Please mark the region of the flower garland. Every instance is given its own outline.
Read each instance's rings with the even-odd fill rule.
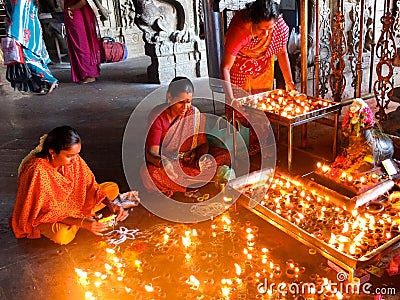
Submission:
[[[48,135],[46,134],[45,134],[40,137],[39,144],[34,148],[36,149],[31,150],[31,151],[28,155],[24,157],[20,164],[18,168],[18,175],[19,175],[23,165],[32,157],[38,153],[42,151],[43,147],[43,145],[45,141],[46,140]]]
[[[342,130],[347,131],[359,137],[363,129],[373,126],[375,124],[373,112],[363,100],[357,97],[353,102],[349,110],[346,114],[342,122]]]

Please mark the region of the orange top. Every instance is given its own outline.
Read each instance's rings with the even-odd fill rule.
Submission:
[[[38,158],[34,156],[23,164],[18,179],[18,190],[12,218],[12,227],[16,237],[40,238],[40,231],[38,226],[43,223],[52,223],[60,221],[68,217],[74,217],[78,218],[90,215],[93,208],[104,200],[107,195],[96,181],[93,173],[81,157],[71,165],[64,167],[63,175],[51,165],[47,158]]]

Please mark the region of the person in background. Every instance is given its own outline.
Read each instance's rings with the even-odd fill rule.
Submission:
[[[101,41],[100,32],[95,13],[87,2],[86,0],[65,0],[64,17],[71,68],[72,81],[78,83],[90,83],[95,82],[97,77],[100,75],[101,53]]]
[[[223,55],[221,63],[221,79],[222,77],[226,99],[226,113],[230,118],[232,115],[232,109],[231,105],[239,109],[239,104],[233,99],[245,96],[244,91],[250,94],[255,94],[273,89],[274,75],[274,61],[276,56],[285,81],[287,90],[293,90],[295,87],[292,77],[290,65],[287,50],[287,43],[289,35],[289,29],[279,12],[279,4],[272,0],[257,0],[247,5],[246,9],[238,12],[234,15],[229,25],[226,35]],[[260,147],[253,128],[250,134],[250,154],[258,152]],[[236,116],[244,126],[250,127],[249,121],[239,112]]]
[[[18,188],[15,205],[10,222],[14,233],[17,238],[22,238],[26,237],[32,239],[39,238],[43,235],[59,245],[68,244],[74,239],[79,229],[83,228],[90,231],[96,235],[100,235],[109,228],[107,223],[98,222],[93,216],[95,212],[107,206],[111,212],[116,215],[116,221],[123,221],[128,215],[123,208],[111,203],[118,195],[119,190],[117,184],[110,182],[98,184],[91,170],[79,154],[81,150],[81,139],[78,133],[74,128],[67,126],[63,126],[55,128],[41,138],[40,144],[21,162],[18,172]]]
[[[0,48],[0,64],[3,64],[4,62],[4,58],[2,50]],[[0,88],[3,84],[1,77],[1,73],[0,75]]]
[[[58,81],[52,74],[48,66],[51,61],[48,54],[43,38],[41,25],[38,16],[38,1],[34,0],[30,1],[26,0],[16,0],[12,1],[8,1],[6,7],[7,19],[7,35],[15,39],[22,47],[25,62],[32,74],[31,82],[29,82],[29,90],[41,94],[51,93],[54,89],[58,87]]]
[[[149,128],[146,139],[146,147],[145,151],[146,167],[141,169],[142,180],[147,190],[152,191],[159,191],[170,197],[176,192],[186,192],[194,177],[199,180],[206,182],[215,176],[216,167],[224,165],[230,166],[230,156],[228,150],[209,146],[205,132],[205,117],[192,103],[194,87],[191,81],[185,77],[176,77],[169,84],[166,97],[168,102],[155,107],[151,112],[148,119]]]

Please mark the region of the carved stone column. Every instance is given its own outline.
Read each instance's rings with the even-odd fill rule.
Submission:
[[[151,58],[151,64],[148,68],[148,80],[153,83],[167,83],[176,76],[199,77],[207,75],[207,67],[205,41],[200,38],[200,19],[198,15],[201,4],[199,0],[160,1],[156,0],[134,0],[136,14],[135,19],[135,23],[143,33],[143,39],[145,43],[145,54]]]

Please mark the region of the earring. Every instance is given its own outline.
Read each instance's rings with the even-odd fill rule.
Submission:
[[[54,156],[55,155],[51,154],[51,159],[54,160]]]

